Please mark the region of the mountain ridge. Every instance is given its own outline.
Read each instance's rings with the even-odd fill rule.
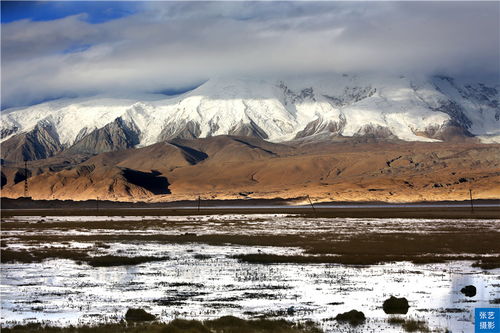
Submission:
[[[2,113],[2,158],[21,158],[16,149],[27,150],[26,145],[12,142],[22,142],[21,135],[32,135],[43,124],[50,127],[59,141],[56,148],[25,154],[21,157],[29,160],[52,156],[62,151],[93,154],[149,145],[178,138],[192,139],[222,135],[231,135],[256,137],[273,142],[283,142],[293,140],[312,140],[316,137],[367,137],[430,142],[474,138],[485,143],[500,142],[500,95],[498,86],[489,86],[482,83],[467,83],[445,76],[417,79],[404,76],[383,78],[342,74],[301,79],[278,80],[240,79],[213,79],[184,94],[168,99],[113,99],[109,98],[69,99],[45,103],[22,109],[8,110]]]

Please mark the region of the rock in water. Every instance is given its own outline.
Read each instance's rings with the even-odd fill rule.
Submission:
[[[364,322],[366,318],[363,312],[355,310],[351,310],[351,311],[339,314],[335,317],[336,320],[340,322],[347,322],[352,325],[356,326]]]
[[[408,312],[409,306],[407,299],[403,297],[401,298],[397,298],[393,296],[390,297],[390,298],[384,301],[383,305],[383,309],[386,314],[405,314]]]
[[[477,291],[475,286],[471,285],[468,285],[461,289],[461,293],[462,293],[467,297],[473,297],[475,296]]]
[[[154,315],[147,312],[143,309],[137,309],[129,308],[126,313],[125,318],[128,321],[151,321],[157,319]]]

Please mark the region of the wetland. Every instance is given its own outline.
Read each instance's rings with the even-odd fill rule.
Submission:
[[[161,331],[184,320],[197,327],[214,328],[217,323],[237,322],[252,331],[253,325],[282,325],[283,332],[381,332],[425,331],[430,332],[470,332],[473,328],[473,308],[497,305],[500,294],[500,222],[496,219],[455,219],[315,217],[298,214],[213,214],[173,216],[2,216],[1,262],[1,328],[21,331],[30,325],[41,325],[47,330],[72,325],[82,328],[109,325],[119,331],[125,331],[123,322],[127,310],[133,308],[143,309],[158,319],[147,327]],[[382,304],[392,296],[408,299],[407,313],[386,314]],[[337,319],[353,310],[363,312],[364,319],[354,323]],[[469,285],[474,285],[478,292],[470,298],[460,291]]]

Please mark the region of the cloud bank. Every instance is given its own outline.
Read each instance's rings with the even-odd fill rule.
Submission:
[[[48,21],[36,21],[25,19],[2,24],[1,41],[2,59],[1,63],[2,107],[26,105],[45,99],[68,95],[73,96],[95,94],[129,94],[182,89],[215,76],[236,75],[299,75],[307,73],[342,72],[366,72],[464,75],[497,80],[500,72],[499,2],[143,2],[133,15],[98,23],[88,22],[83,1],[81,14]]]

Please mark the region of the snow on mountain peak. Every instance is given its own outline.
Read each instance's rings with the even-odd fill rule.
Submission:
[[[500,141],[500,101],[498,87],[492,87],[479,83],[462,83],[447,77],[434,77],[424,80],[405,77],[375,77],[342,74],[300,78],[276,79],[213,79],[186,93],[172,98],[141,98],[119,99],[101,97],[57,100],[19,109],[5,110],[2,114],[1,134],[4,141],[19,133],[31,131],[39,122],[49,122],[56,132],[62,146],[69,147],[93,131],[102,128],[119,118],[129,124],[139,137],[139,145],[143,146],[176,137],[203,137],[226,134],[258,136],[271,141],[278,142],[324,133],[346,136],[371,135],[385,135],[409,141],[434,141],[439,138],[436,134],[447,125],[458,126],[466,132],[480,137],[486,142]]]

